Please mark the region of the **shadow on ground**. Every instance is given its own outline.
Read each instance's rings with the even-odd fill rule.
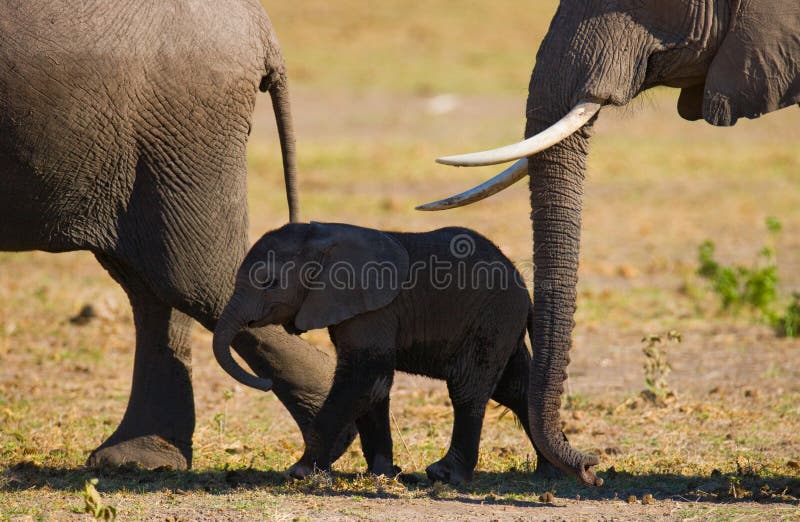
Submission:
[[[65,491],[77,491],[91,478],[99,478],[98,490],[109,493],[124,491],[139,494],[157,492],[170,492],[178,495],[195,493],[222,494],[245,490],[266,490],[277,495],[301,494],[373,498],[396,498],[425,495],[431,498],[451,501],[507,504],[521,507],[537,505],[536,498],[540,493],[553,492],[557,497],[593,500],[627,500],[631,495],[640,499],[648,493],[658,500],[721,502],[754,501],[766,503],[796,501],[800,494],[800,477],[725,474],[714,471],[711,476],[689,476],[674,474],[658,474],[636,475],[611,469],[599,474],[606,482],[601,488],[586,488],[571,479],[539,480],[530,473],[511,470],[506,472],[476,472],[474,481],[464,487],[454,488],[430,483],[422,473],[400,475],[399,481],[384,480],[352,473],[319,474],[302,481],[290,480],[283,472],[248,469],[193,470],[189,471],[160,470],[148,471],[127,467],[108,469],[44,467],[26,461],[4,469],[0,473],[0,491],[7,492],[46,488]]]

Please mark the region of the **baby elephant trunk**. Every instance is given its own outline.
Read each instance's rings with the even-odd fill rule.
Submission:
[[[241,301],[234,298],[227,305],[215,328],[213,340],[213,349],[216,360],[225,371],[236,380],[244,385],[264,391],[271,390],[273,383],[270,379],[257,377],[249,373],[240,366],[233,357],[230,350],[234,337],[245,328],[249,321],[243,313]]]

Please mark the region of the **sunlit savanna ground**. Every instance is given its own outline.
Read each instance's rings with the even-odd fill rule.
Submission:
[[[477,518],[615,518],[772,519],[800,517],[800,342],[778,338],[749,314],[725,315],[695,273],[697,244],[712,238],[724,263],[750,264],[767,240],[764,218],[775,215],[784,225],[776,244],[783,299],[800,288],[800,111],[793,108],[726,130],[680,120],[675,111],[676,90],[650,93],[625,109],[603,111],[593,140],[586,188],[581,279],[565,431],[576,448],[601,453],[604,487],[588,491],[569,480],[537,483],[530,475],[532,448],[511,417],[495,407],[488,409],[476,481],[460,489],[433,487],[424,478],[424,467],[441,456],[449,441],[451,412],[442,383],[399,376],[393,392],[395,459],[413,482],[381,481],[360,476],[365,468],[357,443],[336,465],[334,475],[296,483],[281,474],[302,452],[302,441],[291,419],[274,396],[239,387],[216,366],[210,352],[210,334],[197,328],[193,343],[197,423],[193,472],[92,471],[82,467],[88,452],[112,432],[125,410],[132,366],[133,327],[125,296],[88,254],[0,254],[0,517],[67,518],[84,505],[78,495],[85,479],[99,476],[103,502],[117,507],[120,519],[380,518],[384,519]],[[472,227],[493,239],[515,261],[527,264],[531,251],[528,198],[524,182],[487,202],[447,213],[418,213],[413,206],[462,189],[494,173],[495,169],[457,170],[433,164],[434,156],[502,144],[521,137],[528,75],[556,2],[438,0],[422,3],[407,0],[266,2],[290,66],[299,149],[303,218],[403,230],[423,230],[454,224]],[[260,97],[249,151],[252,238],[283,223],[286,215],[277,142],[268,98]],[[665,345],[673,371],[666,380],[676,396],[661,408],[639,398],[645,386],[641,337],[672,330],[682,332],[683,343]],[[100,316],[81,328],[67,321],[86,304],[93,304]],[[329,344],[323,331],[307,335],[317,344]],[[553,505],[539,503],[541,493],[555,492]],[[647,492],[655,497],[654,505],[639,502]]]

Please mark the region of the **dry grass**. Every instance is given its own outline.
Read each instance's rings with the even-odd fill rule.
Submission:
[[[133,325],[124,295],[87,254],[0,254],[0,516],[63,519],[84,506],[79,494],[86,479],[97,475],[103,504],[116,506],[122,520],[142,519],[445,518],[685,518],[704,520],[797,518],[800,492],[800,341],[778,339],[751,318],[722,316],[693,273],[697,244],[712,237],[723,260],[747,263],[764,241],[764,217],[774,214],[785,224],[778,245],[783,290],[800,289],[800,160],[794,108],[726,130],[680,121],[674,111],[674,92],[659,92],[633,109],[603,114],[594,139],[587,185],[579,305],[564,427],[575,447],[601,453],[605,487],[588,491],[569,481],[535,482],[529,474],[533,450],[512,419],[494,407],[488,411],[476,481],[457,490],[427,484],[423,468],[440,457],[449,440],[451,412],[442,383],[402,376],[396,380],[392,408],[408,451],[395,430],[395,459],[411,477],[400,483],[366,477],[357,443],[336,466],[335,475],[290,482],[281,473],[302,453],[302,442],[291,419],[274,397],[237,386],[213,363],[208,332],[194,333],[197,416],[194,471],[188,472],[91,471],[81,467],[89,451],[113,431],[125,408],[132,365]],[[468,187],[493,170],[454,170],[432,164],[434,156],[504,142],[521,134],[525,85],[538,38],[552,15],[551,1],[525,9],[522,1],[491,3],[442,1],[425,8],[403,1],[365,3],[267,2],[293,69],[300,149],[303,217],[384,228],[422,230],[453,224],[470,226],[493,238],[513,260],[526,261],[531,251],[527,190],[521,183],[489,202],[448,213],[415,213],[413,205]],[[285,220],[279,161],[268,100],[261,98],[250,146],[252,238]],[[661,408],[639,397],[645,386],[641,337],[674,329],[683,333],[683,343],[665,348],[672,371],[667,380],[677,396]],[[430,93],[459,92],[452,113],[431,111]],[[100,309],[100,317],[81,327],[67,321],[87,302]],[[540,494],[555,491],[554,507],[540,503]],[[313,342],[328,343],[323,332],[311,332]],[[652,506],[640,503],[647,492],[655,497]],[[483,58],[470,65],[471,52]],[[357,34],[343,39],[347,27]]]
[[[532,3],[519,0],[498,0],[490,3],[477,0],[438,0],[421,4],[412,0],[394,0],[383,2],[305,0],[302,4],[270,0],[262,0],[276,28],[293,77],[299,83],[323,89],[339,88],[370,91],[378,89],[386,92],[424,94],[443,92],[489,93],[508,92],[524,95],[538,44],[547,29],[557,2],[550,0]]]

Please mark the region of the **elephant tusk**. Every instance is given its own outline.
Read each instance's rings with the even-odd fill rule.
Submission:
[[[487,181],[471,189],[454,196],[415,207],[417,210],[430,211],[443,210],[465,206],[489,197],[499,192],[526,177],[528,172],[528,161],[526,157],[517,161],[504,171]]]
[[[566,115],[557,122],[541,132],[521,142],[490,150],[453,156],[441,157],[436,160],[438,163],[456,166],[482,166],[503,163],[527,157],[551,147],[571,135],[585,125],[601,108],[601,103],[581,101]]]

